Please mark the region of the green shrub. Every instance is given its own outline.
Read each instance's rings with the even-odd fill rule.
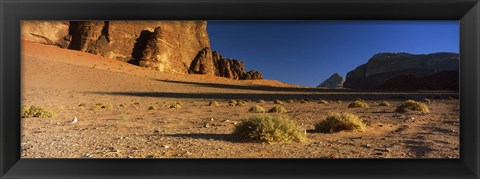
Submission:
[[[383,102],[379,103],[379,106],[391,106],[389,105],[391,104],[386,101],[381,101]]]
[[[288,111],[286,109],[280,106],[277,106],[272,108],[267,112],[274,113],[285,113]]]
[[[344,130],[356,131],[363,132],[365,131],[365,126],[366,126],[359,118],[359,117],[353,114],[347,113],[334,113],[327,116],[326,119],[320,122],[315,125],[315,130],[321,132],[338,132]]]
[[[257,103],[265,103],[265,101],[261,99],[257,101],[259,102]]]
[[[329,102],[325,100],[322,99],[317,103],[322,104],[329,104]]]
[[[426,113],[430,112],[427,106],[428,105],[423,104],[423,103],[411,100],[408,100],[404,102],[397,106],[396,111],[397,112],[407,112],[416,111]]]
[[[274,102],[274,104],[282,104],[284,103],[280,100],[279,99],[275,99]]]
[[[219,103],[216,101],[210,101],[208,105],[208,106],[212,106],[217,107],[219,106]]]
[[[350,103],[348,107],[351,108],[368,108],[369,106],[366,102],[360,99],[361,100],[356,100],[351,103]]]
[[[251,117],[237,125],[234,130],[233,134],[238,136],[244,139],[252,141],[256,141],[270,143],[285,143],[294,141],[295,142],[301,142],[306,140],[304,130],[299,127],[292,121],[287,118],[280,116],[257,115]]]
[[[252,106],[249,110],[249,112],[256,113],[264,113],[265,111],[266,110],[262,107],[258,105],[256,105]]]
[[[21,109],[21,117],[24,118],[29,118],[33,117],[38,118],[51,118],[57,115],[56,114],[56,113],[52,111],[45,108],[38,106],[32,105],[30,106],[22,106]]]

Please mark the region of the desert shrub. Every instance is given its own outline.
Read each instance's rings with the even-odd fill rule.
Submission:
[[[245,106],[247,103],[247,101],[243,100],[238,100],[236,106]]]
[[[39,118],[51,118],[57,115],[56,114],[56,113],[52,111],[45,108],[38,106],[32,105],[30,106],[22,106],[21,109],[21,117],[24,118],[28,118],[32,117]]]
[[[365,130],[365,126],[366,126],[359,118],[359,117],[353,114],[347,113],[332,113],[326,117],[326,119],[320,122],[315,125],[315,130],[321,132],[338,132],[344,130],[355,131],[364,132]]]
[[[154,106],[150,106],[149,105],[148,110],[155,110],[158,109]]]
[[[287,103],[293,103],[295,101],[292,99],[290,99],[285,102]]]
[[[301,99],[300,102],[301,103],[309,103],[309,101],[305,99]]]
[[[249,112],[256,113],[264,113],[266,110],[262,107],[258,105],[256,105],[252,106],[249,110]]]
[[[235,100],[232,100],[228,101],[228,106],[236,106],[238,102]]]
[[[329,104],[329,102],[325,100],[322,99],[317,103],[322,104]]]
[[[134,102],[134,105],[138,105],[137,106],[141,104],[138,102]]]
[[[279,99],[275,99],[274,102],[274,104],[282,104],[284,103],[280,100]]]
[[[283,143],[295,141],[296,142],[301,142],[306,140],[304,130],[299,127],[292,121],[287,118],[280,116],[261,115],[257,115],[251,117],[244,121],[235,127],[233,134],[238,136],[244,139],[252,141],[256,141],[270,143]]]
[[[389,105],[391,104],[386,101],[381,101],[383,102],[379,103],[379,106],[391,106]]]
[[[97,103],[92,107],[95,109],[100,109],[98,108],[107,109],[112,109],[113,106],[111,104],[105,103]]]
[[[173,103],[175,104],[170,105],[170,107],[168,108],[177,109],[182,107],[180,103],[178,102]]]
[[[407,112],[416,111],[426,113],[430,112],[427,106],[428,105],[423,104],[423,103],[412,100],[408,100],[404,102],[397,106],[396,111],[397,112]]]
[[[128,105],[125,103],[121,103],[123,104],[119,104],[119,107],[126,107]]]
[[[212,106],[217,107],[219,106],[219,103],[216,101],[210,101],[208,105],[208,106]]]
[[[427,98],[425,98],[424,101],[425,103],[429,104],[433,103],[431,102],[433,101]]]
[[[77,106],[82,107],[86,107],[88,105],[85,103],[81,103]]]
[[[272,108],[267,112],[274,113],[286,113],[287,111],[285,108],[280,106],[277,106]]]
[[[265,101],[261,99],[257,101],[259,102],[257,103],[265,103]]]
[[[365,101],[361,100],[356,100],[354,101],[347,106],[350,108],[368,108],[369,106]]]

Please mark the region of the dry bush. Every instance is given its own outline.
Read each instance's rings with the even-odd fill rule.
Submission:
[[[237,125],[234,130],[233,134],[247,140],[254,141],[270,143],[285,143],[294,141],[295,142],[301,142],[306,140],[305,134],[303,129],[299,127],[292,121],[285,117],[279,116],[261,115],[257,115],[251,117]]]
[[[274,104],[282,104],[284,103],[280,100],[279,99],[275,99],[274,102]]]
[[[317,103],[322,104],[329,104],[329,102],[325,100],[322,99]]]
[[[295,101],[292,99],[290,99],[285,102],[287,103],[293,103]]]
[[[149,105],[148,110],[155,110],[158,109],[154,106],[150,106]]]
[[[97,103],[91,107],[91,110],[102,109],[112,109],[113,107],[111,104],[107,103]]]
[[[219,103],[216,101],[210,101],[208,105],[208,106],[212,106],[217,107],[219,106]]]
[[[363,132],[365,131],[365,129],[366,125],[359,119],[359,117],[353,114],[349,113],[332,113],[326,117],[326,119],[320,122],[315,125],[315,130],[321,132],[338,132],[344,130]]]
[[[264,113],[266,110],[262,107],[258,105],[256,105],[252,106],[249,110],[249,112],[256,113]]]
[[[237,106],[245,106],[247,103],[247,101],[243,100],[238,100],[238,101],[236,105]]]
[[[369,105],[364,101],[360,99],[361,100],[356,100],[349,104],[348,107],[351,108],[369,108]]]
[[[424,101],[425,103],[429,104],[433,103],[431,102],[433,101],[427,98],[425,98]]]
[[[56,113],[52,111],[45,108],[38,106],[33,105],[29,106],[22,106],[21,109],[21,118],[29,118],[33,117],[38,118],[51,118],[57,115],[56,114]]]
[[[175,102],[174,104],[170,105],[170,107],[168,108],[177,109],[182,107],[179,102]]]
[[[228,101],[228,106],[237,106],[238,103],[237,100],[232,100]]]
[[[276,106],[272,108],[267,112],[274,113],[286,113],[287,111],[284,107],[278,106]]]
[[[397,112],[410,112],[415,111],[424,113],[428,113],[429,111],[427,105],[423,104],[423,103],[412,100],[408,100],[404,102],[397,106],[396,111]]]
[[[389,105],[391,104],[386,101],[381,101],[383,102],[379,103],[379,106],[391,106]]]
[[[259,102],[257,103],[267,103],[263,100],[261,99],[257,101]]]

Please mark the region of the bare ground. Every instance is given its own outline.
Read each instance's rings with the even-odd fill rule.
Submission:
[[[95,55],[27,42],[23,42],[22,77],[22,104],[44,106],[56,112],[57,116],[49,119],[41,118],[22,118],[22,158],[29,158],[459,158],[459,101],[448,96],[459,96],[456,92],[421,91],[413,92],[394,92],[315,89],[285,84],[272,80],[237,81],[224,78],[199,75],[175,75],[156,72]],[[279,105],[273,103],[273,99],[296,99],[296,102],[282,104],[288,111],[285,115],[307,130],[308,141],[303,143],[269,144],[245,142],[230,134],[238,123],[253,114],[248,113],[248,108],[255,104],[262,105],[267,109]],[[322,120],[331,112],[350,112],[359,116],[367,125],[367,132],[318,133],[313,131],[314,124]],[[394,113],[397,104],[408,98],[421,100],[426,97],[432,99],[434,103],[428,104],[431,114],[412,113]],[[348,108],[349,102],[356,98],[362,98],[370,104],[369,109]],[[231,99],[249,100],[246,106],[229,107],[226,102]],[[97,103],[105,103],[113,105],[111,109],[91,109]],[[215,107],[206,105],[213,100],[218,101],[221,106]],[[377,104],[384,100],[390,102],[391,106],[382,107]],[[182,108],[176,109],[169,108],[172,103],[181,103]],[[331,104],[318,104],[319,99],[331,100]],[[73,124],[69,123],[74,116],[78,118],[78,123]],[[299,99],[313,99],[308,103],[301,103]],[[256,103],[261,98],[267,103]],[[149,110],[150,105],[157,109]]]

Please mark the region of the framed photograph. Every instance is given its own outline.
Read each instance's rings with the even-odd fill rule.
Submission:
[[[9,1],[0,1],[1,22],[0,155],[0,178],[294,178],[479,178],[479,116],[480,4],[477,0],[393,1],[294,1],[290,0],[240,1],[162,1],[99,0],[85,1]]]

